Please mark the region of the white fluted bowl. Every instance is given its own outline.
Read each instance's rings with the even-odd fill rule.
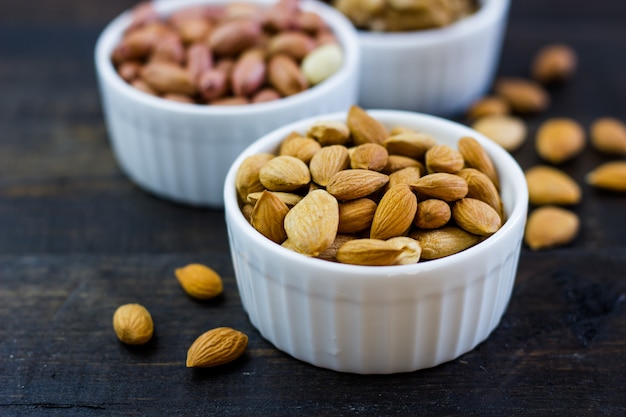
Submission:
[[[260,136],[291,121],[318,114],[342,110],[357,100],[359,53],[356,32],[350,22],[336,10],[320,2],[304,0],[300,8],[318,13],[333,31],[344,51],[344,63],[339,71],[323,82],[301,93],[272,102],[241,106],[212,106],[180,103],[155,97],[141,92],[124,82],[117,74],[110,60],[111,53],[131,21],[131,12],[125,12],[110,23],[99,37],[95,51],[95,62],[106,125],[115,156],[120,166],[132,181],[147,191],[174,201],[193,205],[222,208],[224,180],[229,167],[242,150]],[[197,4],[223,4],[226,0],[159,0],[154,2],[157,11],[166,15],[177,9]],[[270,7],[274,0],[245,0]]]
[[[469,135],[478,140],[493,159],[500,176],[502,198],[507,218],[502,228],[483,242],[460,253],[441,259],[403,266],[377,267],[346,265],[307,257],[284,248],[267,239],[249,225],[238,206],[235,180],[237,169],[246,157],[258,153],[275,152],[282,139],[292,131],[304,132],[316,120],[346,120],[346,113],[336,113],[299,121],[269,133],[250,146],[236,159],[227,176],[224,189],[226,221],[237,283],[243,305],[252,323],[262,335],[279,349],[305,362],[338,371],[367,374],[406,372],[435,366],[458,357],[486,339],[498,324],[510,299],[515,279],[526,217],[528,194],[523,172],[514,159],[503,149],[482,135],[462,125],[432,116],[403,111],[374,110],[367,112],[388,126],[406,126],[431,135],[440,143],[456,146],[457,139]]]
[[[362,31],[358,34],[362,57],[359,104],[363,107],[408,110],[443,116],[452,116],[463,112],[476,100],[489,90],[498,65],[509,5],[509,0],[482,0],[478,12],[447,27],[404,33],[382,33]]]

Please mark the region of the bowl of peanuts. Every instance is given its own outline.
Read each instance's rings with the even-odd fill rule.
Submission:
[[[106,127],[115,157],[124,173],[141,188],[155,195],[180,203],[211,208],[223,208],[223,183],[229,167],[239,153],[256,138],[292,120],[339,110],[355,102],[358,91],[358,69],[360,54],[353,25],[337,10],[322,2],[302,0],[247,0],[243,2],[230,2],[223,0],[158,0],[138,4],[113,20],[99,36],[95,50],[95,64]]]
[[[383,374],[415,371],[448,362],[471,350],[486,339],[501,320],[513,291],[526,217],[528,194],[523,172],[508,152],[476,131],[446,119],[420,113],[392,110],[366,110],[353,104],[349,110],[299,120],[266,134],[244,150],[232,165],[225,182],[225,214],[238,289],[251,323],[277,348],[306,363],[337,371],[364,374]]]
[[[510,0],[381,0],[365,2],[358,0],[334,0],[329,2],[349,18],[357,28],[362,57],[359,104],[366,108],[379,108],[417,111],[446,117],[455,116],[463,112],[477,99],[489,90],[498,64]]]

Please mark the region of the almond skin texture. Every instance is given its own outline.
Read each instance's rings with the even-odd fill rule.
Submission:
[[[549,204],[560,205],[572,205],[580,202],[582,193],[580,188],[573,178],[564,172],[554,167],[540,165],[530,168],[525,173],[529,194],[529,203],[536,205],[545,205]]]
[[[613,161],[601,165],[586,175],[586,182],[595,187],[616,192],[626,192],[626,161]]]
[[[383,196],[375,212],[370,233],[370,238],[385,240],[394,237],[403,235],[410,227],[413,221],[417,207],[417,200],[415,195],[407,184],[399,184],[389,189]]]
[[[454,173],[462,169],[464,165],[464,158],[458,151],[447,145],[436,145],[427,150],[425,157],[426,168],[429,173],[440,172]]]
[[[497,189],[499,189],[499,178],[497,171],[493,162],[488,154],[476,139],[469,137],[462,137],[458,142],[457,146],[459,151],[463,156],[467,167],[474,168],[488,176],[493,182]]]
[[[553,164],[559,164],[569,160],[581,153],[585,145],[585,133],[581,125],[577,122],[571,119],[565,118],[554,118],[546,121],[540,126],[537,132],[535,146],[537,152],[541,158]]]
[[[306,164],[301,160],[295,157],[286,155],[281,155],[270,160],[259,170],[259,180],[268,190],[288,192],[294,191],[302,187],[310,182],[310,171]]]
[[[465,168],[456,174],[465,179],[468,184],[468,192],[467,197],[478,199],[488,204],[497,211],[501,218],[504,219],[503,206],[499,193],[492,181],[483,173],[473,168]]]
[[[267,238],[280,245],[287,237],[284,227],[284,219],[289,211],[288,206],[276,195],[272,192],[264,190],[256,203],[250,217],[250,222],[253,227]]]
[[[399,155],[421,160],[429,149],[436,145],[435,139],[429,135],[410,131],[403,131],[388,137],[383,144],[387,149],[389,154],[394,155]]]
[[[422,229],[435,229],[444,226],[451,218],[451,210],[449,205],[442,200],[436,199],[427,199],[418,204],[414,221],[415,226]]]
[[[352,149],[350,153],[350,166],[354,169],[367,169],[375,171],[382,171],[387,164],[388,158],[388,153],[386,148],[381,145],[373,143],[367,143],[365,144],[359,145]]]
[[[237,171],[235,182],[238,195],[242,201],[246,201],[247,197],[250,193],[259,192],[263,191],[265,188],[261,182],[259,176],[261,168],[265,165],[265,163],[274,158],[274,155],[266,153],[261,153],[259,154],[251,155],[244,160]]]
[[[338,233],[355,233],[360,232],[371,227],[373,218],[376,211],[377,205],[375,202],[367,198],[360,198],[358,199],[339,204],[339,218]]]
[[[350,140],[350,131],[348,127],[345,123],[338,121],[320,121],[315,123],[307,130],[307,136],[314,138],[324,147],[334,145],[345,145]]]
[[[458,226],[470,233],[482,236],[488,236],[494,233],[500,228],[501,222],[500,216],[494,208],[482,201],[471,198],[463,198],[455,203],[452,209],[452,217]]]
[[[388,266],[396,264],[396,260],[401,256],[403,249],[398,247],[383,240],[375,239],[354,239],[343,244],[337,251],[336,258],[338,262],[355,265],[376,266]]]
[[[411,233],[410,237],[416,239],[422,249],[421,258],[428,260],[437,259],[457,253],[470,247],[478,243],[482,238],[470,233],[458,227],[446,226],[441,228],[429,230],[419,230]]]
[[[179,283],[186,293],[192,297],[201,300],[205,300],[213,298],[221,294],[223,290],[223,283],[219,274],[211,268],[201,264],[190,264],[186,266],[175,270],[175,275]]]
[[[287,155],[295,157],[301,160],[306,164],[309,164],[313,156],[321,149],[321,145],[316,141],[314,139],[302,137],[295,137],[283,143],[280,148],[279,155]]]
[[[119,340],[124,343],[130,345],[139,345],[147,343],[152,337],[154,329],[152,318],[150,314],[146,308],[139,304],[134,303],[123,305],[117,308],[113,316],[113,324],[114,330]]]
[[[614,118],[604,117],[594,121],[590,129],[590,135],[591,143],[595,149],[608,154],[621,155],[626,155],[626,124],[619,120]]]
[[[204,368],[222,365],[233,361],[238,358],[245,352],[248,342],[248,336],[241,332],[227,327],[220,327],[208,331],[199,336],[192,344],[189,349],[187,355],[186,366],[190,368]]]
[[[330,180],[335,174],[348,168],[350,163],[350,158],[349,153],[346,147],[342,145],[332,145],[328,146],[325,146],[312,156],[309,166],[312,179],[315,183],[326,187]]]
[[[363,109],[355,105],[350,107],[347,118],[347,125],[352,135],[354,143],[358,145],[366,143],[371,143],[382,144],[386,140],[388,135],[387,130],[380,122],[372,117]]]
[[[389,179],[387,175],[375,171],[360,169],[348,169],[338,172],[332,176],[328,183],[326,188],[328,192],[334,196],[339,200],[345,201],[365,197],[382,188],[388,183]]]
[[[468,186],[466,181],[462,178],[456,175],[447,173],[434,173],[422,177],[410,186],[420,196],[440,199],[447,202],[452,202],[460,199],[466,196],[468,191]]]
[[[311,256],[317,256],[332,244],[337,234],[339,219],[339,213],[338,202],[332,195],[322,189],[309,192],[304,198],[289,211],[285,217],[284,225],[288,238],[299,253],[305,254]]]
[[[573,212],[559,207],[551,206],[544,206],[534,210],[528,217],[524,238],[527,245],[533,250],[537,250],[561,246],[565,245],[573,241],[578,232],[580,222],[578,216]]]

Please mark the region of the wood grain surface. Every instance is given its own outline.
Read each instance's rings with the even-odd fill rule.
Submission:
[[[481,416],[619,416],[626,415],[626,196],[594,190],[584,184],[585,173],[610,158],[587,147],[583,155],[561,166],[583,186],[583,201],[572,209],[581,217],[581,232],[570,246],[538,252],[523,248],[512,298],[502,321],[490,337],[471,352],[435,368],[405,374],[372,376],[346,374],[320,369],[291,358],[265,341],[247,319],[238,295],[222,211],[181,206],[152,196],[132,184],[119,168],[111,152],[103,120],[93,64],[93,49],[98,35],[109,20],[135,3],[130,1],[26,0],[18,2],[0,1],[0,416],[274,416],[312,415],[355,416],[470,415]],[[513,0],[498,75],[528,76],[531,56],[544,44],[563,41],[576,49],[580,59],[579,71],[570,83],[550,89],[552,104],[547,112],[526,118],[530,138],[514,155],[525,169],[541,162],[533,149],[533,137],[540,123],[550,117],[573,117],[586,128],[598,117],[611,116],[626,120],[626,3],[613,0]],[[250,335],[249,348],[241,359],[212,370],[189,370],[184,365],[187,348],[198,334],[217,326],[232,326]],[[152,312],[156,336],[146,346],[126,347],[116,340],[110,321],[116,306],[128,302],[141,302]],[[173,276],[173,269],[193,261],[210,265],[224,277],[225,294],[209,302],[196,302],[184,294]]]

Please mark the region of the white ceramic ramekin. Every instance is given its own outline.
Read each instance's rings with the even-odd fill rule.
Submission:
[[[356,32],[350,22],[336,10],[320,2],[302,0],[300,8],[318,13],[334,32],[344,50],[344,63],[341,69],[330,78],[305,92],[273,102],[242,106],[210,106],[179,103],[147,95],[126,84],[117,74],[110,60],[111,53],[131,21],[130,12],[125,12],[110,23],[99,37],[95,51],[95,62],[106,125],[116,158],[123,171],[139,186],[155,194],[181,203],[218,208],[223,208],[223,184],[228,169],[236,157],[245,147],[264,134],[291,121],[318,114],[342,110],[355,103],[357,99],[359,54]],[[159,12],[166,15],[177,9],[197,4],[222,4],[225,0],[161,0],[154,3]],[[274,0],[246,0],[246,1],[270,6]]]
[[[365,374],[406,372],[434,366],[458,357],[486,339],[498,324],[510,299],[516,274],[527,210],[528,194],[523,172],[514,159],[503,149],[482,135],[464,126],[432,116],[402,111],[375,110],[368,113],[388,126],[405,126],[430,134],[441,144],[455,145],[459,138],[470,135],[480,142],[494,161],[500,176],[501,194],[508,219],[501,229],[484,241],[460,253],[441,259],[403,266],[373,267],[340,264],[304,256],[271,242],[250,226],[239,209],[235,187],[235,177],[239,166],[247,156],[264,152],[275,152],[280,141],[291,131],[303,132],[316,120],[345,120],[346,113],[337,113],[296,122],[267,134],[245,150],[235,161],[227,176],[225,184],[225,213],[238,288],[245,309],[252,323],[262,335],[279,349],[305,362],[332,370]]]
[[[409,110],[444,116],[453,116],[466,110],[470,104],[488,91],[497,68],[508,12],[509,0],[482,0],[478,12],[447,27],[406,33],[381,33],[362,31],[358,34],[362,60],[359,103],[362,107]]]

